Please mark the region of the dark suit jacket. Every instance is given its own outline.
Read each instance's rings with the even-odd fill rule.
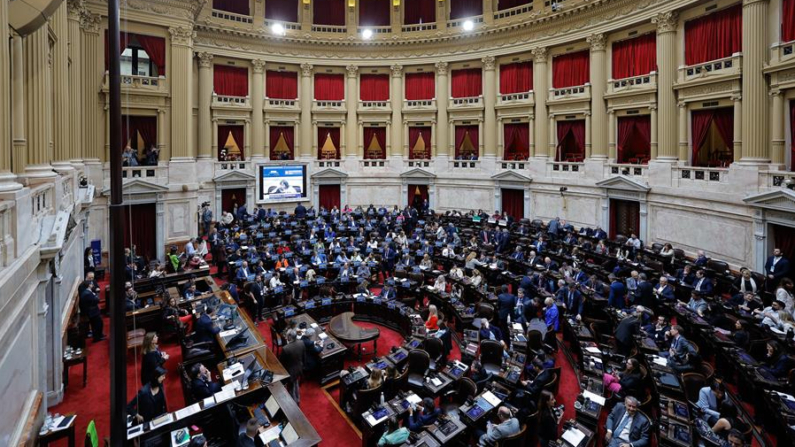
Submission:
[[[532,382],[528,383],[526,389],[529,394],[533,400],[537,400],[543,390],[544,385],[548,383],[552,380],[554,373],[548,369],[544,369],[534,378]]]
[[[211,318],[207,314],[202,314],[196,323],[194,341],[198,343],[213,341],[215,334],[219,333],[221,329],[214,325]]]
[[[787,275],[789,268],[789,262],[785,257],[781,257],[778,263],[776,263],[775,268],[773,272],[774,278],[776,281]],[[771,274],[770,270],[773,266],[774,257],[770,256],[767,260],[764,267],[767,274]]]
[[[196,378],[191,381],[191,390],[192,394],[195,399],[203,399],[209,397],[214,394],[220,391],[221,387],[218,383],[214,382],[207,382],[200,378]]]
[[[560,290],[563,292],[563,302],[566,303],[567,309],[569,313],[578,315],[582,313],[583,309],[583,304],[582,293],[578,290],[570,291],[566,288]],[[570,292],[572,296],[570,300],[570,298]]]
[[[301,204],[300,204],[294,209],[295,217],[302,218],[306,216],[306,208]]]
[[[236,446],[239,447],[259,447],[263,446],[260,436],[257,436],[253,439],[248,437],[245,432],[239,434],[239,437]]]
[[[512,312],[516,305],[517,300],[515,295],[508,293],[503,293],[498,296],[498,317],[500,321],[504,322]]]
[[[629,434],[629,439],[633,447],[646,447],[649,443],[650,421],[642,414],[636,411]],[[616,437],[620,434],[615,432],[618,425],[626,412],[625,407],[623,403],[618,403],[608,417],[606,424],[606,429],[614,432],[613,436]]]
[[[638,283],[636,294],[637,296],[636,300],[636,304],[639,304],[645,307],[651,308],[654,302],[654,298],[653,287],[651,283],[647,281],[642,281]]]
[[[691,285],[698,291],[704,293],[708,295],[712,294],[713,288],[712,279],[705,276],[702,280],[696,277]],[[699,289],[698,284],[701,280],[701,287]]]
[[[290,375],[293,381],[301,376],[304,366],[305,351],[306,349],[304,343],[300,340],[298,340],[285,345],[279,358],[280,361]]]
[[[616,340],[623,345],[628,347],[632,345],[634,336],[639,332],[640,322],[637,316],[631,315],[621,320],[616,328],[615,335]]]
[[[81,313],[85,314],[89,318],[100,316],[99,298],[90,288],[86,288],[82,293],[80,297],[79,305]]]

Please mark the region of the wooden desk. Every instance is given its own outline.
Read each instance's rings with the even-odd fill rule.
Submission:
[[[272,383],[278,382],[289,378],[289,374],[271,350],[266,346],[262,346],[256,350],[238,355],[237,360],[243,362],[245,367],[255,373],[259,368],[265,371],[271,371],[273,375]],[[268,385],[258,382],[250,383],[248,389],[242,389],[236,392],[236,396],[255,391],[260,388]],[[217,364],[218,374],[223,378],[223,371],[228,365],[228,361],[224,360]],[[242,375],[228,380],[224,380],[224,385],[228,384],[234,381],[242,382]]]
[[[87,354],[84,350],[78,355],[72,354],[70,358],[63,356],[63,383],[66,388],[68,385],[69,367],[77,365],[82,364],[83,368],[83,387],[85,387],[87,383]]]
[[[585,447],[594,444],[595,438],[595,432],[588,428],[578,422],[574,422],[568,429],[574,430],[574,429],[578,430],[584,434],[585,436],[580,443],[576,445],[576,446],[566,441],[561,437],[559,440],[560,445],[568,447]],[[566,429],[564,425],[564,429],[562,433],[565,433]]]
[[[318,355],[320,359],[321,377],[320,383],[323,385],[337,378],[344,365],[344,356],[347,349],[341,342],[332,336],[328,336],[324,342],[324,349]],[[293,317],[289,317],[289,321],[295,322],[297,328],[301,323],[305,323],[306,327],[310,327],[317,322],[310,316],[306,314],[300,314]],[[314,342],[319,340],[319,333],[323,331],[321,326],[317,325],[314,335],[309,338]]]
[[[355,314],[352,312],[345,312],[332,318],[328,326],[329,333],[344,343],[349,344],[354,346],[358,346],[359,357],[361,360],[362,352],[361,344],[372,341],[374,342],[373,353],[377,352],[377,340],[380,335],[380,330],[376,328],[372,329],[366,329],[359,326],[354,323],[353,318]]]

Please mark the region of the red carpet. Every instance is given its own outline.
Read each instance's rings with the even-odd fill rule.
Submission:
[[[73,367],[70,371],[70,385],[67,389],[62,403],[50,409],[51,413],[78,413],[76,431],[79,445],[89,421],[94,420],[101,439],[110,435],[109,385],[109,341],[94,343],[89,339],[86,347],[88,354],[88,387],[82,388],[82,369]],[[329,399],[329,395],[321,388],[316,380],[304,380],[301,387],[301,407],[304,413],[323,439],[322,446],[345,447],[359,444],[359,436]],[[184,407],[181,384],[176,374],[177,366],[181,361],[180,348],[173,342],[161,342],[161,348],[171,356],[165,365],[169,373],[165,388],[168,408],[172,411]],[[574,417],[573,403],[580,389],[573,371],[560,351],[556,356],[556,364],[563,369],[557,401],[566,405],[566,419]],[[127,388],[128,402],[140,388],[140,358],[136,362],[131,353],[128,357],[128,384]],[[381,326],[377,355],[386,355],[391,347],[401,344],[403,340],[399,333]],[[269,347],[271,342],[269,325],[264,324],[258,327]],[[460,352],[455,343],[450,359],[460,359]],[[372,345],[366,345],[365,361],[372,357]],[[337,387],[329,387],[328,391],[338,403]],[[345,366],[357,364],[354,360],[347,360]],[[108,319],[105,319],[105,332],[108,333]],[[362,323],[366,328],[377,325]],[[55,445],[67,445],[65,441]],[[104,289],[105,281],[99,285]]]

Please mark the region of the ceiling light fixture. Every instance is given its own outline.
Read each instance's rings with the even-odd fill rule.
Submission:
[[[463,30],[466,31],[472,31],[474,28],[474,22],[471,20],[467,20],[463,22]]]

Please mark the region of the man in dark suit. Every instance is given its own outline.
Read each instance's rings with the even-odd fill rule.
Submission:
[[[529,254],[526,262],[532,266],[538,265],[543,263],[543,259],[539,256],[537,255],[536,251],[532,250],[531,250]]]
[[[702,268],[696,272],[696,278],[693,284],[695,291],[699,292],[705,295],[711,295],[713,290],[713,286],[711,278],[706,277],[704,270]]]
[[[607,239],[608,235],[607,234],[604,230],[599,227],[598,227],[594,230],[593,235],[593,237],[599,240],[606,239]]]
[[[577,283],[573,282],[569,282],[564,297],[565,306],[569,314],[577,316],[581,316],[583,309],[583,299]]]
[[[215,313],[215,307],[205,307],[201,315],[196,322],[194,340],[197,343],[208,342],[213,341],[216,334],[220,332],[220,328],[213,324],[212,317]]]
[[[388,284],[385,284],[379,295],[382,300],[388,301],[392,300],[396,298],[396,292],[392,286]]]
[[[619,309],[623,309],[625,305],[626,286],[614,275],[610,275],[609,278],[611,282],[609,290],[608,306],[613,307]]]
[[[668,284],[668,278],[664,276],[661,276],[658,285],[653,289],[653,293],[656,295],[657,299],[668,301],[674,301],[675,299],[674,291],[672,286]]]
[[[304,367],[304,360],[306,353],[306,349],[304,343],[297,339],[297,335],[294,329],[287,330],[286,339],[287,344],[283,348],[281,355],[279,356],[279,360],[288,372],[290,376],[288,387],[291,395],[297,404],[300,404],[300,380]]]
[[[244,433],[240,433],[237,443],[237,447],[261,447],[263,444],[258,432],[260,427],[259,421],[255,418],[248,419]]]
[[[192,380],[191,381],[191,393],[196,400],[200,400],[211,396],[222,390],[219,383],[213,382],[210,372],[203,364],[199,363],[192,366],[190,372]]]
[[[640,332],[640,327],[641,315],[645,309],[641,306],[638,306],[634,312],[620,321],[615,330],[615,336],[618,353],[625,356],[629,354],[634,343],[634,337]]]
[[[255,281],[249,286],[249,295],[253,308],[254,320],[255,324],[259,324],[259,322],[263,320],[263,311],[265,306],[262,279],[261,275],[257,273]]]
[[[391,244],[387,244],[384,249],[384,253],[382,263],[382,269],[384,273],[384,277],[393,272],[397,253],[395,249],[391,247]]]
[[[299,203],[295,208],[294,213],[296,218],[304,218],[306,215],[307,211],[305,207],[302,203]]]
[[[781,250],[776,247],[773,252],[773,255],[768,258],[765,264],[765,272],[767,279],[767,290],[771,291],[775,291],[781,279],[787,275],[789,271],[789,266],[788,259],[783,256]]]
[[[668,366],[680,373],[689,371],[693,369],[693,365],[698,359],[698,354],[692,344],[686,338],[681,335],[682,327],[678,325],[673,325],[669,331],[671,338],[671,343],[668,354]]]
[[[638,411],[639,405],[639,401],[635,398],[631,396],[627,396],[623,404],[618,402],[608,417],[606,425],[605,443],[607,447],[645,447],[649,445],[650,437],[649,433],[650,429],[650,423],[647,417]]]
[[[525,388],[525,392],[528,396],[530,402],[537,402],[540,395],[543,390],[545,385],[549,383],[553,378],[554,373],[550,369],[545,369],[542,360],[536,357],[531,363],[531,366],[535,376],[532,380],[521,381],[522,386]]]
[[[636,304],[646,307],[651,308],[654,301],[654,289],[651,283],[647,281],[647,277],[645,273],[641,273],[639,276],[639,280],[637,284],[636,295]]]
[[[250,269],[249,269],[247,261],[243,261],[240,268],[237,271],[236,275],[236,279],[239,281],[244,282],[248,280],[248,277],[251,273]]]
[[[98,287],[94,286],[92,287],[90,283],[86,284],[86,280],[82,286],[83,292],[81,293],[79,302],[80,312],[88,318],[90,323],[94,342],[102,341],[106,338],[103,332],[103,322],[99,306],[99,302]]]

